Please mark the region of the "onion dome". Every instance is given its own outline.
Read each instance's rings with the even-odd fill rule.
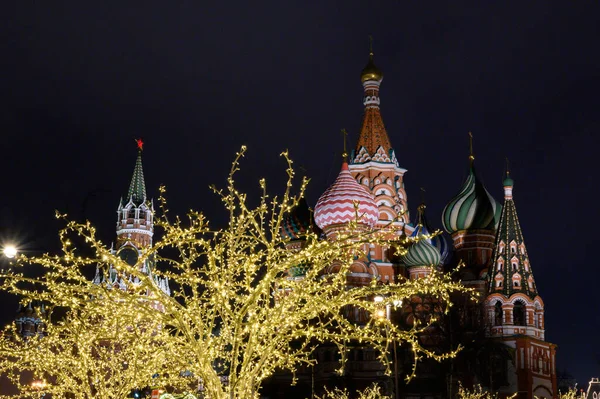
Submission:
[[[450,254],[450,246],[446,238],[443,233],[441,233],[432,238],[427,238],[425,239],[437,249],[441,257],[441,263],[444,264],[449,260]],[[415,229],[411,235],[414,238],[425,235],[426,236],[430,235],[432,231],[427,221],[425,213],[426,206],[423,202],[418,208],[418,212],[417,221]]]
[[[430,266],[435,267],[439,265],[441,260],[441,256],[436,247],[431,244],[428,240],[422,239],[410,247],[407,253],[403,256],[403,260],[406,266],[409,267]]]
[[[425,215],[425,211],[426,205],[423,203],[419,205],[418,210],[417,222],[414,230],[410,237],[414,238],[422,236],[428,236],[431,234],[430,231],[429,226],[426,220]],[[429,238],[425,239],[430,243],[433,241]]]
[[[491,196],[477,177],[472,161],[469,174],[459,193],[445,206],[442,216],[443,225],[446,231],[451,234],[457,231],[464,230],[484,229],[485,230],[495,230],[500,217],[502,206]]]
[[[381,81],[383,78],[383,73],[375,65],[373,59],[373,53],[372,50],[369,57],[369,61],[363,69],[361,73],[361,83],[366,81],[371,80]]]
[[[281,234],[283,238],[288,238],[292,240],[297,240],[302,238],[302,236],[308,232],[315,230],[313,215],[304,197],[297,202],[299,203],[283,218],[281,229]]]
[[[441,264],[444,265],[450,260],[451,255],[450,246],[447,238],[446,237],[445,233],[441,233],[432,239],[432,243],[437,249],[441,256]]]
[[[314,216],[315,222],[318,227],[324,230],[329,227],[335,225],[347,224],[355,220],[358,214],[359,222],[371,228],[374,227],[379,217],[379,211],[373,196],[365,187],[356,182],[349,170],[347,162],[344,161],[340,173],[335,181],[320,197],[315,207]]]

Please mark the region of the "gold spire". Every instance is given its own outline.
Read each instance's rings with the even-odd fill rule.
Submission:
[[[342,155],[344,162],[347,162],[347,158],[348,156],[346,143],[347,141],[347,132],[345,128],[341,129],[341,131],[343,137],[343,151]]]
[[[469,132],[469,158],[471,165],[472,165],[475,159],[473,148],[473,137],[472,132]]]
[[[422,221],[423,214],[426,208],[425,199],[425,194],[426,190],[422,187],[420,188],[421,194],[421,202],[417,209],[419,212],[418,225],[421,226],[423,225],[423,219]]]
[[[372,35],[369,35],[369,41],[370,55],[369,53],[371,60],[374,54],[373,51],[373,39]]]
[[[509,161],[508,157],[505,158],[506,164],[506,176],[504,177],[509,178],[510,178]]]

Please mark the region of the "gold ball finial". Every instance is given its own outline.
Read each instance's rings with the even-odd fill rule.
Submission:
[[[383,78],[383,73],[375,65],[373,60],[374,56],[373,49],[373,40],[372,36],[369,36],[370,42],[369,62],[367,64],[363,69],[361,73],[361,82],[372,80],[381,81]]]
[[[344,127],[341,131],[343,138],[343,149],[342,156],[344,161],[348,161],[347,160],[348,155],[346,145],[347,138],[347,134],[348,134],[345,128]]]

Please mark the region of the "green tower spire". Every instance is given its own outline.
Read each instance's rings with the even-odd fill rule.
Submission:
[[[141,139],[136,140],[139,149],[133,175],[126,199],[125,198],[126,203],[130,198],[137,206],[146,201],[146,190],[143,172],[142,161],[142,157],[143,143]]]
[[[515,205],[512,194],[514,183],[508,176],[504,181],[505,200],[496,237],[495,247],[492,257],[492,262],[489,285],[489,293],[497,292],[509,297],[516,293],[522,293],[534,299],[538,294],[533,275]]]

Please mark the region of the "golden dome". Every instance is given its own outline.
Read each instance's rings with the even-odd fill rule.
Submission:
[[[381,81],[383,78],[383,74],[375,65],[373,61],[373,53],[371,52],[369,57],[369,61],[363,69],[361,73],[361,83],[369,80],[374,80]]]

